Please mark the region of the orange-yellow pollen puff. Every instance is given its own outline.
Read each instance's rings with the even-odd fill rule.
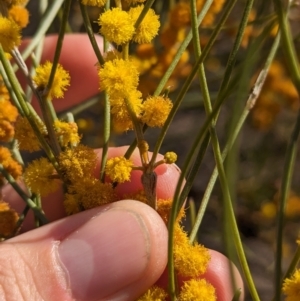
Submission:
[[[165,163],[168,164],[172,164],[176,162],[177,160],[177,154],[174,152],[167,152],[164,156]]]
[[[64,97],[64,93],[67,89],[67,88],[70,84],[70,76],[68,72],[61,66],[63,65],[58,64],[52,85],[49,91],[47,91],[47,97],[51,99],[54,98],[62,98]],[[48,83],[49,80],[52,67],[53,64],[51,62],[47,61],[45,64],[41,65],[36,68],[36,74],[33,78],[34,81],[40,91],[43,91],[46,87]]]
[[[0,119],[2,119],[6,120],[10,122],[15,122],[18,116],[18,111],[16,107],[12,105],[12,104],[9,100],[5,98],[6,96],[7,95],[0,94],[0,108],[1,106],[0,115]]]
[[[300,300],[300,269],[297,269],[294,273],[290,278],[286,278],[284,281],[282,289],[283,292],[286,296],[285,301],[296,301]]]
[[[83,5],[94,6],[102,7],[103,6],[106,4],[106,0],[81,0],[81,1]]]
[[[81,144],[72,149],[68,148],[59,154],[59,164],[62,171],[65,177],[66,181],[74,183],[77,182],[83,178],[92,175],[96,165],[97,158],[96,154],[93,149]]]
[[[130,181],[130,174],[132,170],[133,164],[132,160],[128,160],[124,157],[120,156],[121,157],[115,157],[108,160],[105,169],[106,174],[110,177],[112,181],[122,183],[126,181]]]
[[[204,273],[206,270],[210,259],[210,255],[208,249],[201,245],[197,244],[191,245],[186,234],[178,223],[175,225],[174,240],[174,264],[175,268],[179,275],[186,277],[197,277]]]
[[[0,141],[3,142],[7,142],[11,140],[13,138],[14,134],[14,128],[12,124],[9,121],[0,119]]]
[[[168,295],[166,292],[166,291],[159,287],[154,285],[145,292],[137,301],[162,301],[166,300],[166,299]]]
[[[109,42],[113,42],[117,44],[117,45],[121,45],[126,43],[130,41],[133,35],[135,30],[134,23],[132,19],[127,12],[123,11],[119,7],[110,9],[101,14],[98,20],[98,24],[100,25],[100,32]]]
[[[79,211],[81,211],[93,208],[109,203],[113,202],[117,200],[113,187],[111,183],[102,183],[100,180],[87,175],[86,177],[80,179],[68,187],[68,193],[64,196],[66,197],[64,202],[65,210],[68,215],[76,213]]]
[[[21,42],[20,29],[20,28],[16,23],[14,20],[10,19],[0,16],[0,43],[2,47],[5,52],[10,52],[15,46],[19,46]]]
[[[23,7],[18,5],[13,5],[9,10],[9,17],[13,19],[20,27],[20,28],[24,28],[28,25],[29,19],[29,13],[27,9]]]
[[[153,9],[149,9],[147,13],[141,23],[136,29],[135,33],[133,37],[133,41],[140,44],[146,43],[150,43],[152,40],[157,34],[160,26],[159,17],[160,16],[156,15]],[[129,14],[134,22],[135,23],[140,15],[144,7],[144,5],[138,5],[140,6],[133,7],[129,10]]]
[[[178,300],[181,301],[216,301],[217,299],[215,291],[215,288],[208,282],[204,279],[192,279],[188,281],[185,281],[183,287],[182,285]]]
[[[35,160],[30,163],[25,170],[24,175],[24,181],[33,192],[41,195],[42,196],[46,196],[50,193],[56,191],[59,187],[60,181],[52,176],[56,175],[53,165],[45,158],[42,158]]]
[[[0,147],[0,163],[5,169],[13,178],[17,180],[20,177],[22,173],[22,166],[13,158],[11,153],[9,149],[5,147],[1,146]],[[3,177],[0,172],[0,187],[3,181]]]
[[[148,126],[153,127],[162,127],[164,124],[171,110],[173,105],[170,99],[166,97],[160,96],[154,96],[152,97],[148,97],[143,104],[144,112],[141,118],[142,122],[146,123]]]
[[[78,134],[78,128],[76,123],[74,122],[65,122],[57,120],[54,123],[54,127],[57,135],[60,139],[61,145],[64,147],[68,146],[69,144],[73,145],[77,145],[80,141],[80,137]]]
[[[129,96],[133,90],[136,90],[139,80],[139,74],[136,68],[131,61],[127,60],[119,59],[114,59],[114,60],[106,62],[102,68],[100,68],[98,73],[100,81],[100,87],[105,89],[109,95],[113,99],[124,98]]]
[[[19,148],[21,150],[30,151],[28,152],[33,152],[37,151],[41,149],[39,141],[32,128],[27,118],[20,116],[19,116],[15,125],[15,139],[17,139]],[[47,131],[45,126],[41,120],[37,119],[34,120],[34,121],[39,130],[42,135],[47,135]]]

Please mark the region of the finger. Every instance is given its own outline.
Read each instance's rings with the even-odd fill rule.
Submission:
[[[240,297],[240,301],[244,300],[244,287],[242,278],[238,270],[234,264],[226,257],[222,254],[214,250],[210,250],[211,258],[208,268],[206,272],[203,276],[209,282],[214,286],[216,290],[217,300],[222,301],[231,301],[237,289],[240,289],[241,293]],[[233,273],[234,281],[235,285],[235,291],[232,282],[231,272]]]
[[[71,79],[70,86],[66,92],[64,99],[54,99],[53,103],[57,111],[61,111],[66,110],[97,94],[99,91],[99,80],[96,67],[97,59],[87,35],[78,33],[74,34],[65,34],[59,62],[63,66],[65,70],[69,71]],[[41,59],[41,64],[48,60],[49,61],[53,61],[58,35],[50,35],[45,37],[44,42],[44,46]],[[20,70],[17,74],[23,88],[26,86],[26,79]],[[102,37],[95,35],[99,48],[102,52],[103,46],[103,41]],[[21,51],[26,48],[30,41],[30,39],[24,39],[20,47]],[[40,112],[36,99],[35,97],[32,103],[36,110]],[[31,65],[30,60],[27,60],[27,65]]]
[[[167,199],[173,197],[178,179],[180,174],[178,168],[174,165],[163,164],[155,169],[157,173],[157,194],[158,198]],[[64,198],[62,189],[59,189],[57,192],[53,193],[42,199],[42,207],[49,221],[55,221],[65,216],[65,213],[63,205],[63,200]],[[128,194],[137,192],[143,188],[140,179],[141,175],[141,171],[132,171],[131,177],[131,181],[120,184],[116,187],[116,193],[120,199],[125,198]],[[4,201],[10,203],[12,208],[14,208],[20,214],[25,208],[24,202],[10,185],[6,185],[3,189],[2,193]],[[127,145],[122,147],[110,148],[108,152],[108,158],[124,155],[128,147]],[[22,231],[27,231],[34,228],[34,221],[32,213],[31,211],[26,218],[23,225]],[[99,178],[100,168],[100,164],[102,153],[102,149],[96,150],[98,161],[95,171],[95,176]],[[138,150],[135,150],[131,158],[135,165],[141,165],[141,162]],[[162,158],[161,154],[158,160]]]
[[[107,205],[74,215],[6,241],[0,245],[0,300],[54,300],[72,300],[134,300],[156,281],[166,266],[167,258],[167,230],[159,215],[150,207],[142,203],[128,200]]]

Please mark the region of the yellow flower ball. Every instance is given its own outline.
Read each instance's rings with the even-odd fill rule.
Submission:
[[[130,180],[130,174],[132,170],[133,164],[132,160],[128,160],[124,157],[115,157],[108,160],[105,169],[106,174],[110,177],[112,181],[122,183]]]
[[[208,282],[204,279],[191,279],[191,280],[184,282],[184,284],[182,288],[181,289],[178,300],[181,301],[216,301],[217,299],[215,291],[215,288]]]
[[[4,17],[0,17],[0,43],[2,47],[5,52],[10,52],[15,46],[19,46],[21,42],[20,29],[20,27],[11,19],[10,19]]]
[[[170,99],[162,96],[154,96],[152,97],[148,97],[144,103],[143,102],[144,113],[141,118],[142,122],[146,123],[149,127],[162,127],[164,124],[171,110],[173,105]]]
[[[300,269],[297,269],[294,273],[290,278],[286,278],[284,281],[282,289],[283,292],[286,296],[285,301],[296,301],[300,300]]]
[[[101,27],[100,32],[108,41],[116,43],[117,45],[121,45],[126,43],[130,41],[133,35],[135,30],[134,23],[132,19],[127,12],[124,11],[117,7],[106,11],[99,16],[98,23]]]
[[[13,6],[9,9],[9,17],[13,19],[21,28],[25,28],[28,25],[29,21],[29,13],[27,9],[21,6],[17,5]]]
[[[114,59],[114,60],[106,62],[102,68],[100,68],[98,73],[100,81],[100,87],[105,89],[111,98],[116,98],[114,99],[129,97],[132,91],[132,90],[136,90],[139,80],[139,74],[136,68],[131,61],[127,60],[119,59]]]
[[[55,173],[54,166],[45,158],[41,158],[31,162],[25,170],[24,175],[24,180],[26,184],[33,192],[41,195],[42,196],[46,196],[50,193],[56,191],[59,187],[60,181],[52,177]]]
[[[63,65],[58,64],[52,85],[49,91],[48,92],[48,97],[52,99],[53,98],[63,98],[65,92],[70,84],[70,76],[68,72],[61,66]],[[51,62],[47,61],[45,64],[41,65],[36,68],[36,74],[33,78],[34,81],[38,88],[38,89],[42,90],[46,88],[47,85],[49,80],[52,67],[53,64]]]
[[[152,40],[157,34],[160,26],[159,17],[160,16],[156,15],[153,9],[149,9],[147,13],[141,23],[137,28],[133,37],[133,41],[140,44],[146,43],[150,43]],[[144,7],[144,5],[140,5],[140,6],[133,7],[129,10],[129,14],[134,22],[135,23],[140,15]]]

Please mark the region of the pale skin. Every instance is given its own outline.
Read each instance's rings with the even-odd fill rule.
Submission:
[[[0,300],[10,301],[15,300],[78,300],[87,301],[94,300],[133,301],[159,280],[160,284],[165,285],[166,279],[165,269],[167,262],[167,245],[168,235],[166,227],[157,213],[147,205],[131,200],[124,200],[67,217],[65,217],[62,204],[63,195],[61,190],[43,199],[44,210],[51,223],[38,229],[33,229],[32,217],[27,219],[21,234],[0,244]],[[64,46],[61,57],[61,63],[70,73],[72,81],[65,99],[53,102],[58,110],[65,109],[97,93],[99,88],[95,65],[97,61],[86,35],[65,36]],[[233,293],[230,282],[229,261],[225,256],[211,249],[211,261],[204,277],[216,287],[217,301],[228,301],[232,299]],[[169,198],[173,196],[179,172],[175,165],[161,165],[156,170],[158,177],[157,194],[159,198]],[[118,196],[135,191],[141,186],[139,171],[134,171],[131,182],[119,185],[117,189]],[[10,187],[6,186],[3,191],[3,198],[21,213],[24,203]],[[52,60],[56,37],[46,38],[43,59]],[[123,155],[127,146],[109,149],[109,157]],[[233,267],[238,287],[244,291],[241,277],[237,269]],[[98,165],[94,173],[99,173],[99,164],[101,157],[101,150],[96,150],[98,157]],[[132,158],[137,166],[140,161],[136,151]],[[100,48],[103,40],[97,37]]]

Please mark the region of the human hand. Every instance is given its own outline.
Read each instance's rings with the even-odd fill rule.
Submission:
[[[156,282],[165,269],[167,261],[167,231],[163,222],[156,212],[148,206],[132,200],[125,200],[90,210],[65,218],[62,206],[62,190],[43,199],[43,207],[47,216],[53,223],[32,231],[33,226],[28,220],[23,229],[30,231],[0,244],[0,263],[1,267],[0,280],[0,300],[10,300],[79,300],[134,300]],[[66,36],[61,63],[68,71],[68,64],[72,67],[73,73],[69,68],[72,79],[78,77],[81,90],[78,90],[79,85],[71,81],[71,86],[65,100],[58,104],[58,109],[65,109],[69,106],[97,93],[98,83],[96,69],[89,70],[97,61],[90,48],[88,38],[83,35],[76,35],[76,55],[82,50],[85,54],[84,64],[80,68],[67,53],[74,52],[74,45],[68,41],[75,37]],[[216,288],[218,300],[223,301],[231,300],[233,295],[230,282],[229,261],[219,253],[211,250],[211,262],[204,277]],[[157,193],[159,198],[167,198],[173,196],[179,172],[175,165],[160,165],[156,170],[158,177]],[[139,171],[134,171],[131,182],[118,185],[117,192],[120,196],[141,188]],[[4,200],[8,201],[21,212],[23,201],[7,186],[3,192]],[[51,59],[52,44],[46,39],[44,60]],[[123,155],[126,147],[109,149],[109,156]],[[243,287],[240,275],[234,267],[237,278],[237,287]],[[134,163],[138,165],[139,157],[136,152],[133,156]],[[102,157],[99,149],[98,158]],[[160,283],[165,281],[161,278]]]

